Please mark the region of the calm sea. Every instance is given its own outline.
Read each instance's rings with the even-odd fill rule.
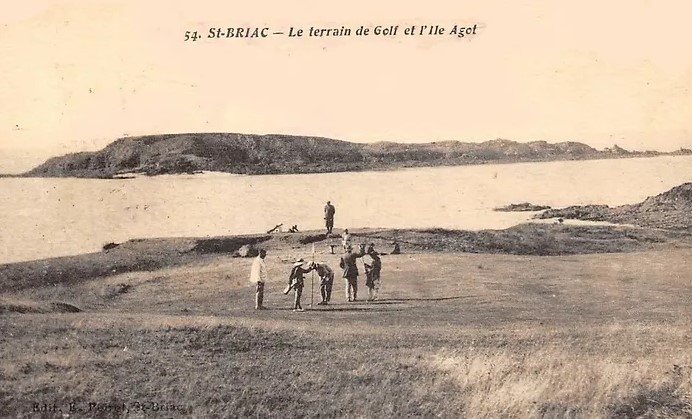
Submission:
[[[183,236],[208,236],[264,232],[280,223],[286,226],[297,225],[300,230],[321,229],[324,203],[329,199],[336,206],[335,229],[366,227],[437,227],[467,229],[500,229],[527,221],[533,213],[494,213],[493,208],[511,203],[528,202],[556,207],[589,204],[617,205],[637,202],[683,183],[692,181],[692,156],[631,159],[534,163],[410,169],[394,171],[298,175],[242,176],[216,173],[113,180],[67,179],[0,179],[0,263],[76,254],[99,250],[103,244],[137,238]]]

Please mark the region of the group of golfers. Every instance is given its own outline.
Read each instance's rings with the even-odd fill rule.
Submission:
[[[366,280],[365,284],[368,288],[368,301],[376,300],[381,286],[381,279],[380,274],[382,265],[380,255],[374,248],[374,244],[370,243],[366,250],[366,244],[360,244],[357,252],[351,247],[349,231],[345,230],[342,240],[344,253],[340,260],[339,265],[343,272],[343,277],[346,283],[346,296],[348,303],[357,301],[359,271],[357,264],[358,258],[363,258]],[[321,300],[317,305],[327,305],[331,300],[331,296],[334,280],[334,271],[326,263],[307,262],[301,258],[294,262],[288,278],[288,283],[284,291],[286,295],[293,291],[294,295],[293,312],[304,312],[301,302],[305,279],[305,275],[313,271],[318,275],[319,281]],[[266,250],[262,249],[254,260],[251,268],[250,281],[256,285],[255,298],[255,309],[263,310],[264,285],[267,279],[267,270],[265,262]],[[328,236],[332,234],[335,210],[334,206],[328,201],[324,209],[326,227]]]

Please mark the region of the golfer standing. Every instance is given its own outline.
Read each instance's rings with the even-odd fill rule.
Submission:
[[[358,288],[357,281],[359,273],[356,263],[356,259],[365,255],[364,250],[361,246],[359,253],[353,253],[351,244],[346,247],[346,254],[340,259],[340,266],[343,270],[343,276],[346,281],[346,296],[348,301],[352,302],[357,300],[357,294]]]
[[[250,281],[256,285],[255,298],[255,310],[261,310],[266,309],[263,305],[264,287],[267,277],[267,270],[265,261],[266,253],[265,249],[261,249],[258,255],[253,261],[250,274]]]
[[[312,270],[312,266],[304,267],[305,260],[301,258],[295,262],[289,276],[289,284],[287,288],[284,292],[286,295],[292,289],[294,292],[294,301],[293,312],[303,312],[304,310],[301,304],[301,298],[304,286],[304,275]]]

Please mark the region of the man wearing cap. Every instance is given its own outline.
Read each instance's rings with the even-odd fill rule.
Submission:
[[[327,201],[327,202],[324,208],[324,216],[327,232],[326,234],[332,234],[332,229],[333,229],[335,209],[334,205],[332,205],[330,201]]]
[[[359,274],[355,259],[365,256],[364,247],[360,247],[359,253],[353,253],[353,249],[351,245],[346,246],[346,254],[340,259],[340,266],[343,270],[343,276],[346,281],[346,297],[349,302],[356,301],[357,299],[357,279]]]
[[[294,291],[294,305],[293,312],[300,312],[304,311],[301,305],[301,298],[304,285],[304,275],[312,270],[312,266],[308,266],[307,268],[303,267],[304,259],[300,258],[294,264],[289,277],[289,285],[284,292],[286,295],[292,288]]]
[[[258,255],[253,262],[250,275],[250,282],[254,283],[256,287],[255,304],[255,310],[262,310],[266,308],[263,305],[264,285],[267,278],[267,268],[264,260],[266,256],[266,250],[261,249]]]

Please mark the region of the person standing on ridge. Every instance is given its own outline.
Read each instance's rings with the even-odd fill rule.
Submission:
[[[326,235],[331,235],[334,223],[335,207],[328,200],[324,208],[324,215],[325,223],[327,231]]]
[[[264,287],[267,277],[267,270],[265,262],[266,250],[261,249],[258,255],[254,260],[252,264],[250,276],[250,282],[254,283],[256,287],[255,296],[255,310],[262,310],[266,309],[263,305]]]

